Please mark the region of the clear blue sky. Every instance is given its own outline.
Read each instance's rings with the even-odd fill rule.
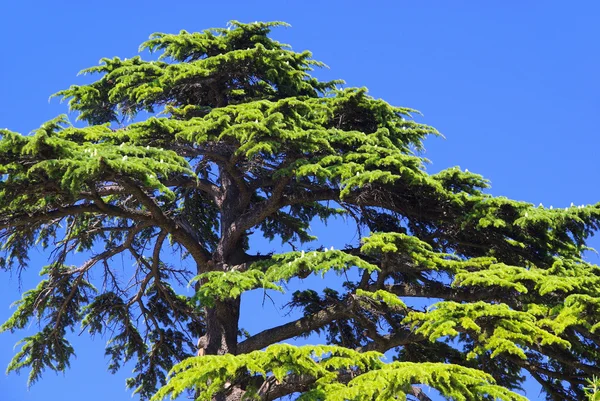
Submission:
[[[276,30],[275,37],[299,50],[309,49],[332,69],[318,73],[324,78],[344,78],[350,86],[367,86],[373,96],[382,98],[395,105],[413,107],[425,113],[423,121],[438,128],[448,139],[429,139],[425,156],[432,160],[431,172],[456,165],[482,174],[493,181],[491,193],[556,207],[600,201],[597,156],[600,139],[597,119],[600,109],[600,53],[598,43],[600,36],[600,3],[596,1],[495,1],[297,1],[112,1],[25,1],[2,1],[0,34],[3,39],[0,66],[0,126],[26,133],[67,109],[57,101],[48,102],[49,95],[83,79],[75,76],[79,70],[96,64],[101,57],[130,57],[136,54],[138,45],[153,32],[191,31],[223,26],[229,21],[281,20],[291,23],[293,28]],[[4,401],[78,400],[95,401],[131,399],[123,385],[129,371],[113,376],[107,373],[102,351],[106,340],[98,337],[92,343],[85,335],[74,338],[77,356],[65,376],[51,373],[28,391],[26,387],[26,375],[0,375],[0,398]],[[256,329],[287,318],[268,305],[263,310],[246,306],[243,326]],[[20,297],[17,279],[0,271],[0,320],[5,320],[10,314],[9,304]],[[0,367],[6,367],[19,336],[0,334]],[[34,287],[39,265],[46,263],[41,253],[23,279],[23,289]],[[320,234],[324,243],[343,245],[345,232],[334,227]],[[539,399],[535,385],[528,385],[530,400]]]

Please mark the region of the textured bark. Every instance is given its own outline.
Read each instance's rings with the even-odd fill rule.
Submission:
[[[206,312],[207,332],[205,336],[205,354],[212,355],[220,355],[229,353],[233,354],[237,354],[237,342],[238,326],[240,307],[240,298],[231,300],[215,302],[215,307],[207,308]]]
[[[245,262],[245,254],[242,241],[243,232],[236,228],[236,222],[249,200],[243,180],[235,178],[235,170],[228,162],[223,168],[220,176],[222,196],[218,203],[221,211],[221,238],[208,267],[218,271],[229,271],[234,266]],[[200,354],[212,355],[237,354],[237,338],[239,330],[240,297],[234,299],[222,300],[216,300],[214,306],[206,308],[206,333],[199,341]],[[200,274],[203,266],[198,266]]]

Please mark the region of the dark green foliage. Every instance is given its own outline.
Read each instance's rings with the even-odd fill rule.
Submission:
[[[14,315],[0,327],[0,331],[23,329],[33,317],[45,323],[43,329],[39,332],[22,340],[23,347],[15,356],[9,365],[7,371],[18,371],[24,367],[31,367],[29,378],[30,384],[38,380],[44,367],[49,367],[57,371],[64,371],[69,365],[69,359],[74,354],[74,350],[65,338],[66,331],[79,321],[79,312],[90,299],[95,290],[81,275],[65,274],[74,267],[57,265],[52,265],[44,268],[41,273],[48,277],[40,283],[36,289],[25,292],[22,299],[16,302],[17,309]]]
[[[25,339],[8,370],[31,369],[30,381],[36,381],[44,369],[65,370],[74,351],[64,336],[81,325],[93,335],[108,336],[109,371],[118,371],[128,360],[134,363],[134,376],[126,383],[144,399],[178,395],[189,389],[200,399],[273,399],[297,393],[306,400],[429,399],[419,384],[433,387],[452,400],[523,400],[511,390],[520,389],[526,370],[542,385],[548,400],[582,400],[588,379],[600,374],[600,268],[583,260],[587,240],[600,226],[600,204],[550,209],[487,194],[488,182],[481,176],[453,167],[432,175],[426,172],[422,140],[439,132],[412,119],[413,110],[394,106],[369,96],[365,88],[340,88],[341,81],[322,82],[311,75],[312,68],[324,66],[306,52],[298,53],[269,37],[270,30],[285,23],[231,23],[229,27],[196,33],[154,34],[141,48],[162,53],[158,61],[112,58],[83,72],[100,76],[96,82],[58,92],[89,126],[73,128],[63,116],[49,122],[30,135],[0,130],[0,240],[4,254],[0,261],[2,269],[28,268],[28,252],[36,246],[52,251],[51,264],[42,271],[47,277],[37,288],[26,293],[2,331],[23,329],[31,320],[39,320],[40,332]],[[304,287],[292,293],[288,306],[303,311],[302,318],[256,333],[245,333],[238,325],[242,293],[256,289],[284,292],[300,278],[336,273],[343,284],[320,292]],[[325,247],[309,231],[315,218],[327,222],[339,215],[355,222],[360,238],[341,251]],[[249,236],[253,233],[291,245],[294,251],[280,254],[251,254]],[[327,345],[297,347],[280,342],[321,332]],[[89,259],[77,267],[69,264],[75,252],[84,252]],[[191,282],[197,292],[191,297],[180,295],[179,289]],[[130,122],[141,110],[154,114],[144,121]],[[418,308],[412,298],[430,299],[428,309]],[[384,352],[394,357],[390,364],[381,360]]]

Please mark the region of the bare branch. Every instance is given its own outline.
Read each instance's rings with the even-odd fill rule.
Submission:
[[[304,392],[309,390],[311,385],[317,380],[309,375],[292,375],[287,376],[284,380],[280,382],[273,376],[267,378],[260,387],[258,391],[258,394],[261,399],[267,401],[276,399],[298,392]]]
[[[151,225],[147,221],[135,227],[128,235],[125,241],[121,245],[107,250],[91,258],[81,266],[75,270],[67,273],[70,275],[78,273],[78,277],[74,281],[72,289],[63,302],[56,316],[55,325],[59,325],[60,320],[68,305],[74,297],[81,282],[86,273],[98,262],[109,259],[114,256],[124,251],[130,247],[135,238],[136,234]]]
[[[265,330],[250,337],[244,341],[238,344],[238,353],[242,354],[261,349],[271,344],[301,335],[319,329],[337,319],[349,316],[351,315],[351,311],[354,306],[354,299],[351,295],[345,302],[331,306],[311,315],[304,317],[280,326]]]
[[[199,267],[205,266],[210,256],[208,252],[198,241],[194,234],[185,229],[185,227],[164,214],[162,209],[155,203],[153,199],[134,183],[127,179],[123,179],[124,184],[144,207],[150,212],[157,224],[171,234],[175,240],[185,247],[192,256]]]

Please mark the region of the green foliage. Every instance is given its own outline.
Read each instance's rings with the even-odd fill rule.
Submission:
[[[586,390],[586,394],[589,401],[596,401],[600,400],[600,383],[599,383],[597,378],[595,377],[591,380],[588,379],[589,386],[584,390]]]
[[[413,383],[422,383],[437,389],[448,398],[462,401],[484,399],[490,397],[494,399],[522,401],[527,399],[494,384],[492,377],[479,371],[455,365],[429,363],[417,364],[404,362],[382,363],[381,354],[374,352],[361,353],[336,346],[294,346],[279,343],[264,350],[241,355],[208,356],[191,358],[175,366],[170,373],[169,385],[163,387],[152,399],[156,401],[168,396],[174,399],[187,389],[194,388],[198,395],[197,400],[210,400],[228,388],[227,384],[242,379],[250,381],[257,376],[267,379],[272,377],[280,383],[298,375],[308,389],[299,399],[306,400],[337,400],[406,399],[407,394],[413,394]],[[346,385],[339,382],[340,376],[348,376],[352,379]],[[258,396],[258,389],[253,389],[249,397]]]
[[[334,270],[339,273],[346,271],[353,267],[357,267],[369,271],[378,270],[377,266],[371,264],[356,256],[350,255],[342,251],[330,250],[325,251],[293,252],[276,255],[272,255],[270,259],[253,263],[248,270],[243,271],[215,272],[216,271],[204,273],[194,278],[192,282],[201,281],[201,286],[196,295],[201,304],[213,305],[215,299],[225,300],[239,297],[243,292],[259,288],[268,289],[284,292],[284,288],[275,283],[281,282],[286,283],[294,277],[305,277],[313,273],[320,273],[323,277],[329,270]]]
[[[171,59],[180,63],[147,62],[138,57],[131,59],[101,59],[103,65],[83,70],[82,74],[101,73],[103,78],[89,86],[74,86],[55,95],[65,98],[70,98],[69,107],[80,112],[79,119],[87,121],[91,124],[101,124],[123,117],[131,116],[142,110],[154,112],[156,105],[167,104],[172,107],[196,105],[209,109],[221,106],[224,99],[231,103],[240,103],[258,99],[273,99],[297,96],[314,96],[334,87],[339,81],[324,83],[319,82],[308,74],[312,66],[324,65],[311,59],[310,52],[296,53],[291,51],[284,45],[267,37],[271,27],[283,25],[279,23],[244,24],[232,21],[233,30],[217,29],[191,34],[183,31],[178,35],[156,33],[139,48],[153,51],[163,51],[161,58]],[[187,87],[190,81],[205,83],[194,91],[190,91]],[[218,80],[222,76],[226,76],[226,80]]]
[[[365,297],[370,299],[376,301],[380,302],[385,305],[392,308],[399,308],[403,309],[407,308],[405,303],[396,296],[396,295],[385,290],[378,290],[375,292],[366,291],[361,289],[357,289],[356,295],[360,297]]]
[[[246,24],[234,21],[227,27],[192,33],[154,34],[140,49],[161,53],[158,60],[107,58],[81,73],[98,76],[94,83],[73,86],[58,93],[87,125],[79,129],[61,115],[28,135],[0,129],[0,269],[29,268],[29,252],[37,247],[50,251],[50,265],[42,269],[44,278],[36,288],[25,293],[1,331],[17,331],[37,319],[41,331],[24,339],[8,370],[31,369],[30,382],[37,380],[45,369],[65,371],[74,352],[67,335],[81,326],[92,335],[108,336],[106,351],[112,373],[131,360],[135,371],[126,384],[144,399],[176,396],[190,389],[198,399],[273,399],[295,394],[307,400],[429,399],[420,385],[433,387],[451,400],[524,400],[512,391],[521,388],[524,369],[541,384],[548,400],[579,400],[598,393],[585,379],[600,375],[600,268],[584,260],[587,238],[600,228],[600,204],[546,208],[485,193],[490,184],[482,176],[454,167],[428,175],[422,153],[424,139],[438,130],[411,119],[416,110],[394,106],[368,95],[366,88],[341,88],[342,81],[320,81],[310,73],[324,64],[269,37],[272,28],[287,25],[279,22]],[[302,318],[250,334],[238,326],[242,294],[257,289],[282,291],[293,286],[287,307],[302,309]],[[339,216],[356,224],[357,242],[335,251],[310,233],[310,225],[316,218],[326,223]],[[250,253],[252,234],[289,245],[293,251],[278,254]],[[311,275],[343,280],[342,284],[319,291],[305,287],[301,280]],[[321,333],[326,345],[295,347],[280,342]],[[71,266],[72,255],[81,252],[88,258],[80,266]],[[192,281],[196,294],[183,296],[178,290]],[[388,364],[380,358],[385,352],[394,359]],[[414,298],[431,302],[424,310]],[[152,115],[134,122],[142,111]]]
[[[432,341],[445,336],[457,336],[459,331],[471,331],[477,334],[479,345],[468,357],[474,357],[476,353],[481,352],[492,351],[491,358],[501,353],[505,353],[515,355],[523,359],[527,358],[521,347],[536,345],[556,344],[563,347],[569,347],[569,343],[554,334],[543,329],[532,314],[513,310],[506,304],[491,304],[484,302],[461,304],[454,302],[442,302],[434,305],[427,313],[411,312],[404,320],[417,327],[416,333],[426,336]],[[481,323],[485,322],[485,326]]]
[[[196,296],[201,305],[214,305],[215,299],[224,300],[234,298],[238,298],[243,292],[257,288],[270,289],[283,292],[283,289],[279,286],[266,279],[265,273],[259,270],[249,270],[245,272],[234,271],[228,272],[208,272],[198,276],[193,281],[201,281],[201,288],[197,291]]]
[[[89,301],[91,295],[97,290],[80,275],[75,278],[71,275],[63,274],[72,267],[67,266],[51,265],[42,269],[42,274],[48,276],[35,289],[25,292],[21,300],[15,302],[16,311],[5,323],[0,326],[0,332],[17,330],[25,328],[32,319],[44,320],[46,324],[39,333],[23,338],[18,344],[23,344],[21,350],[13,357],[6,372],[19,371],[24,368],[31,368],[28,383],[32,384],[39,379],[44,368],[48,368],[57,371],[64,371],[69,365],[69,358],[74,355],[74,350],[68,341],[64,338],[68,328],[72,327],[77,320],[80,308]]]
[[[373,370],[351,380],[346,386],[336,385],[305,395],[309,399],[324,399],[318,396],[326,393],[325,400],[348,400],[397,399],[406,400],[407,394],[414,395],[413,383],[424,384],[439,390],[441,394],[450,399],[460,401],[488,399],[524,401],[526,398],[494,384],[493,378],[477,370],[449,364],[395,362],[384,366],[379,370]]]

